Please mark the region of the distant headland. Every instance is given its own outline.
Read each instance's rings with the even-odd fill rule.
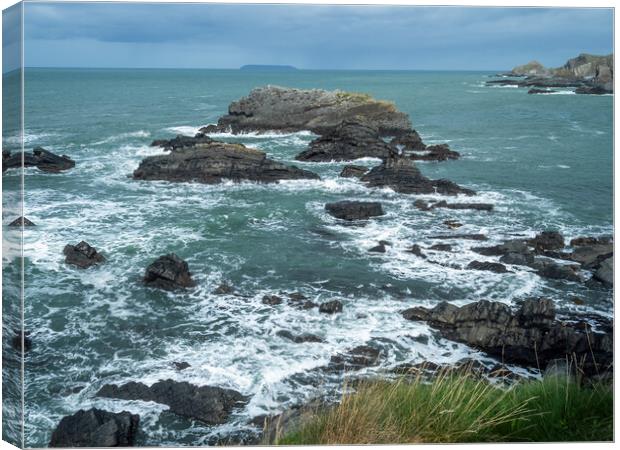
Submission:
[[[291,65],[245,65],[240,67],[240,70],[253,71],[295,71],[299,69]]]

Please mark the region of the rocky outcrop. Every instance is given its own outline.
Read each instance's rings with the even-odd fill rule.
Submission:
[[[382,216],[385,214],[382,207],[381,203],[377,202],[349,201],[338,201],[340,202],[327,203],[325,206],[325,210],[331,215],[337,218],[349,221],[358,220],[364,220],[373,217]]]
[[[150,387],[142,383],[130,382],[120,386],[109,384],[105,385],[98,391],[97,396],[127,400],[134,400],[151,401],[169,406],[171,412],[184,417],[197,420],[210,425],[226,423],[233,409],[247,402],[248,398],[234,390],[208,386],[196,386],[186,382],[179,382],[168,379],[154,384]]]
[[[368,168],[364,166],[352,165],[345,165],[339,176],[347,178],[361,178],[364,174],[368,172]]]
[[[140,164],[133,174],[134,179],[145,180],[163,180],[175,182],[197,182],[209,184],[219,183],[225,180],[231,180],[237,182],[245,180],[266,183],[272,183],[281,180],[308,179],[319,179],[319,176],[312,172],[287,165],[268,159],[265,153],[239,144],[231,144],[219,142],[213,142],[209,144],[197,144],[193,147],[185,148],[166,154],[147,157]]]
[[[187,262],[178,257],[177,254],[170,254],[161,256],[147,267],[143,280],[147,286],[155,287],[166,290],[173,290],[179,288],[186,288],[194,286],[195,284],[191,277]]]
[[[371,126],[359,122],[347,120],[338,125],[310,143],[308,149],[297,155],[295,159],[302,161],[345,161],[368,157],[384,159],[388,158],[393,152],[393,148],[379,137],[379,133],[377,129]]]
[[[482,261],[473,261],[468,264],[467,268],[469,269],[485,271],[489,271],[497,273],[504,273],[508,272],[506,268],[503,264],[499,263],[490,262]]]
[[[308,130],[322,135],[331,131],[344,121],[349,120],[360,121],[377,129],[380,135],[398,135],[410,130],[411,124],[407,115],[397,110],[393,103],[374,99],[366,94],[351,93],[339,91],[327,91],[318,89],[306,90],[274,86],[266,86],[253,89],[249,95],[231,103],[228,109],[228,114],[220,118],[217,125],[204,128],[200,131],[208,134],[214,132],[231,132],[235,134],[247,132],[262,132],[273,131],[290,132]]]
[[[517,76],[548,75],[549,71],[539,62],[534,60],[526,64],[514,67],[510,74]]]
[[[400,135],[393,138],[390,144],[399,151],[422,151],[426,150],[426,146],[423,142],[419,134],[414,129],[408,132]]]
[[[178,135],[174,138],[168,140],[162,139],[153,141],[150,146],[158,146],[163,148],[166,150],[170,150],[175,151],[180,149],[194,147],[198,145],[204,145],[213,143],[215,141],[206,135],[202,133],[198,133],[193,137],[181,135]]]
[[[459,194],[474,195],[474,191],[469,189],[463,188],[452,182],[446,179],[432,180],[423,176],[419,170],[410,159],[402,157],[397,158],[391,158],[385,161],[380,165],[374,168],[360,179],[370,187],[388,187],[399,193],[412,194],[431,194],[435,193],[447,195],[455,195]]]
[[[87,268],[101,263],[105,261],[104,256],[97,252],[97,250],[84,241],[82,241],[76,245],[72,245],[68,244],[64,247],[63,252],[66,257],[64,262],[81,268]]]
[[[56,173],[70,169],[75,166],[75,161],[65,155],[59,156],[40,147],[36,147],[31,153],[23,153],[23,167],[36,167],[43,172]],[[22,167],[22,153],[13,153],[3,149],[2,171],[9,169]]]
[[[438,330],[444,338],[467,344],[499,358],[506,362],[544,368],[550,360],[576,357],[586,371],[602,371],[613,363],[613,335],[610,323],[601,319],[604,331],[595,331],[587,323],[580,321],[573,322],[556,320],[556,314],[553,302],[547,299],[526,299],[515,311],[503,303],[483,300],[460,307],[444,302],[431,309],[416,306],[402,312],[404,319],[425,321]]]
[[[601,282],[605,285],[609,287],[613,287],[614,276],[613,267],[614,264],[613,259],[613,255],[601,262],[598,268],[594,274],[594,278]]]
[[[52,434],[49,446],[69,448],[74,447],[125,447],[134,446],[139,426],[139,416],[126,411],[114,413],[92,407],[89,411],[81,410],[72,415],[64,417],[60,422]]]
[[[527,93],[530,94],[551,94],[556,92],[558,92],[550,89],[546,89],[532,88],[533,89],[529,89]]]
[[[427,146],[423,152],[412,152],[409,154],[411,159],[415,160],[428,161],[445,161],[450,159],[453,160],[460,158],[460,153],[455,151],[451,150],[447,144],[441,144],[435,145]]]
[[[380,350],[372,346],[366,345],[362,345],[354,348],[345,353],[332,356],[326,370],[331,371],[352,371],[379,365],[382,355]]]
[[[31,221],[25,217],[19,217],[7,225],[10,227],[19,227],[23,226],[26,227],[31,226],[35,226],[35,224]]]

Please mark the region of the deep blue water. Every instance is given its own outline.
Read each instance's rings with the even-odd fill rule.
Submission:
[[[505,275],[447,268],[431,261],[461,265],[482,257],[471,252],[472,241],[456,241],[455,252],[434,254],[425,261],[405,251],[413,242],[425,247],[433,243],[428,236],[448,232],[442,221],[455,218],[464,224],[459,233],[488,233],[490,245],[516,235],[531,235],[544,229],[560,229],[568,239],[578,235],[612,233],[613,169],[612,96],[573,95],[569,90],[558,95],[529,95],[522,89],[483,86],[490,72],[421,72],[333,71],[257,72],[230,70],[96,70],[26,69],[25,81],[25,148],[39,145],[77,160],[74,170],[56,175],[28,169],[25,174],[25,214],[38,225],[25,233],[25,315],[35,345],[26,360],[26,444],[44,447],[61,416],[92,405],[116,411],[129,410],[142,414],[141,444],[205,445],[215,435],[245,428],[246,419],[333,389],[329,383],[315,387],[300,383],[290,375],[325,364],[334,353],[369,342],[382,346],[388,355],[381,369],[405,362],[448,361],[480,353],[433,336],[426,325],[403,321],[398,311],[413,305],[449,300],[459,304],[484,298],[509,302],[528,296],[550,296],[562,308],[611,314],[611,293],[573,283],[545,280],[521,267]],[[413,207],[414,197],[383,190],[370,190],[356,181],[337,177],[344,163],[294,163],[321,174],[322,181],[285,182],[277,185],[225,184],[212,186],[135,181],[127,177],[144,157],[162,152],[148,145],[153,139],[195,133],[200,126],[216,122],[232,101],[265,84],[362,92],[393,102],[408,115],[426,143],[447,143],[463,155],[459,161],[419,164],[425,176],[447,178],[479,191],[475,201],[495,203],[494,213],[441,210],[422,212]],[[211,428],[163,413],[161,405],[94,398],[101,385],[136,380],[150,383],[168,377],[203,384],[231,387],[254,397],[226,426]],[[189,292],[169,294],[146,289],[139,283],[145,267],[158,256],[172,251],[187,260],[199,286]],[[323,212],[326,201],[355,198],[380,200],[388,215],[362,227],[344,227]],[[259,148],[275,159],[290,163],[313,137],[310,133],[225,136],[219,138]],[[319,301],[341,298],[346,308],[336,316],[261,305],[262,295],[297,290]],[[65,244],[86,240],[105,254],[107,263],[84,272],[64,265],[62,251]],[[279,329],[320,334],[324,344],[295,344],[274,335]],[[11,170],[3,175],[5,199],[18,194],[19,173]],[[216,296],[211,293],[221,281],[232,283],[243,296]],[[384,255],[366,253],[381,239],[393,244]],[[3,147],[17,146],[19,139],[5,133]],[[187,361],[192,367],[179,373],[171,362]],[[16,266],[5,257],[4,273],[14,273]],[[429,336],[427,345],[410,339],[421,334]],[[575,295],[587,301],[579,307],[570,300]],[[5,241],[16,238],[4,227]],[[6,209],[3,224],[14,219]],[[362,160],[369,168],[378,161]]]

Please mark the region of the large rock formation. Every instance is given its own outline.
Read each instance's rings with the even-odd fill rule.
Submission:
[[[455,195],[459,194],[472,195],[476,193],[469,189],[463,188],[452,182],[446,179],[432,180],[423,176],[419,170],[409,158],[403,157],[390,158],[363,176],[360,181],[366,182],[369,187],[388,187],[399,193],[412,194],[429,194],[436,193],[448,195]]]
[[[556,314],[553,302],[547,299],[526,299],[516,311],[503,303],[483,300],[460,307],[444,302],[431,309],[416,306],[402,312],[404,319],[426,321],[434,328],[438,329],[442,336],[448,339],[464,343],[480,349],[509,363],[515,363],[544,368],[548,361],[576,357],[585,372],[595,373],[602,371],[613,363],[613,333],[611,323],[600,318],[601,331],[595,331],[588,323],[581,321],[566,321],[556,320]]]
[[[196,386],[186,382],[178,382],[168,379],[154,384],[150,387],[142,383],[130,382],[120,386],[109,384],[104,386],[98,391],[97,396],[130,400],[152,401],[170,406],[170,411],[181,416],[198,420],[207,424],[221,424],[226,422],[233,409],[247,402],[247,398],[238,392],[234,390],[208,386]]]
[[[76,245],[67,244],[63,250],[64,255],[66,256],[65,263],[76,266],[80,268],[87,268],[96,265],[105,261],[105,258],[94,248],[84,241],[82,241]]]
[[[65,155],[59,156],[40,147],[36,147],[31,153],[24,152],[23,157],[23,167],[36,167],[43,172],[56,173],[70,169],[75,166],[75,161]],[[3,150],[2,171],[13,168],[18,168],[22,167],[22,152],[12,154],[9,150]]]
[[[363,220],[372,217],[381,216],[385,214],[382,207],[381,203],[377,202],[345,201],[338,201],[340,202],[327,203],[325,206],[325,210],[331,215],[337,218],[350,221],[355,220]]]
[[[312,172],[287,165],[268,159],[264,152],[246,147],[240,144],[232,144],[215,141],[211,143],[200,143],[190,147],[184,147],[168,154],[152,156],[145,158],[134,172],[133,178],[143,180],[164,180],[176,182],[187,182],[191,181],[209,184],[219,183],[225,180],[240,181],[246,180],[258,182],[271,183],[281,180],[304,179],[319,179],[319,176]]]
[[[377,129],[381,135],[397,135],[410,130],[411,124],[407,115],[397,110],[393,103],[374,99],[366,94],[351,93],[339,91],[327,91],[318,89],[306,90],[274,86],[267,86],[253,89],[248,96],[230,103],[228,114],[220,118],[216,126],[210,126],[200,130],[206,133],[228,131],[234,133],[275,131],[290,132],[307,130],[320,134],[324,134],[332,130],[345,120],[352,119],[363,122]]]
[[[139,416],[128,412],[114,413],[92,407],[89,411],[81,410],[72,415],[64,417],[60,422],[52,434],[49,446],[69,448],[74,447],[126,447],[134,445],[139,426]]]
[[[510,73],[512,75],[518,76],[547,75],[549,74],[549,70],[544,67],[540,62],[534,60],[526,64],[514,67]]]
[[[389,157],[394,151],[393,147],[380,138],[377,129],[371,126],[356,121],[346,120],[320,137],[310,142],[308,149],[296,156],[296,159],[302,161],[342,161],[353,160],[365,157],[371,157],[385,159]]]
[[[166,290],[173,290],[179,288],[186,288],[194,286],[195,284],[191,277],[187,262],[178,257],[176,254],[168,254],[160,257],[147,267],[143,280],[146,285]]]

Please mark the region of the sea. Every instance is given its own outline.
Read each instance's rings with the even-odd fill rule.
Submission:
[[[23,232],[25,328],[33,342],[24,362],[24,434],[27,447],[45,447],[61,417],[92,407],[141,414],[139,445],[199,446],[242,441],[257,431],[248,420],[263,414],[274,414],[314,398],[340,395],[343,379],[324,377],[315,368],[326,365],[332,356],[360,345],[374,345],[383,351],[381,363],[354,376],[383,376],[398,364],[424,362],[449,363],[470,357],[492,365],[496,360],[472,348],[443,339],[426,324],[404,320],[399,312],[414,305],[432,306],[444,300],[459,305],[484,299],[513,304],[523,298],[544,296],[554,300],[559,311],[613,316],[612,290],[586,284],[540,278],[529,268],[512,266],[503,274],[465,269],[470,260],[494,260],[472,252],[471,247],[496,244],[515,237],[531,237],[543,230],[559,230],[565,237],[613,235],[613,96],[577,95],[566,89],[550,95],[528,95],[526,89],[484,85],[496,72],[160,70],[152,69],[25,69],[24,144],[26,151],[38,146],[75,159],[76,168],[56,175],[29,168],[24,171],[24,215],[36,224]],[[457,161],[416,163],[428,178],[446,178],[477,191],[476,197],[450,200],[494,203],[493,212],[415,209],[416,199],[437,200],[441,196],[399,194],[389,189],[367,188],[359,180],[339,178],[344,162],[314,163],[293,160],[316,136],[311,133],[217,134],[214,138],[259,149],[273,159],[317,172],[322,180],[285,181],[278,184],[234,183],[211,185],[132,180],[131,175],[143,158],[163,153],[161,148],[149,146],[152,140],[196,133],[200,127],[217,122],[233,101],[264,85],[362,92],[392,102],[408,115],[426,144],[446,143],[462,155]],[[104,384],[137,381],[148,384],[167,379],[234,389],[252,398],[223,425],[209,426],[167,412],[168,407],[157,403],[99,398],[94,395]],[[18,212],[8,203],[19,201],[21,172],[13,169],[3,173],[4,294],[18,299],[19,260],[14,253],[21,243],[21,234],[6,227]],[[184,291],[167,292],[145,287],[141,281],[146,267],[158,256],[174,252],[187,261],[198,286]],[[360,226],[343,223],[325,213],[324,203],[340,200],[381,201],[387,214]],[[287,305],[267,306],[261,302],[263,295],[282,295],[299,291],[317,303],[337,299],[345,305],[341,314],[328,315]],[[83,271],[64,264],[63,247],[85,240],[105,255],[106,263]],[[317,334],[324,343],[295,343],[275,335],[279,330]],[[487,234],[488,242],[431,239],[434,234]],[[12,126],[4,124],[3,149],[19,149],[21,136]],[[14,352],[5,341],[5,378],[19,372]],[[224,281],[236,288],[233,294],[217,295],[212,292]],[[452,243],[452,252],[431,251],[426,248],[437,243]],[[367,252],[381,240],[389,242],[386,253]],[[406,252],[414,243],[420,245],[427,259]],[[20,383],[6,382],[5,396],[15,395]],[[354,163],[373,168],[380,161],[367,157]],[[18,318],[18,308],[5,301],[5,313]],[[464,226],[450,231],[444,222],[455,219]],[[179,372],[173,362],[187,362],[191,367]],[[19,433],[19,427],[9,422],[6,433]],[[17,81],[16,75],[6,74],[6,87]],[[5,323],[5,336],[19,322]]]

